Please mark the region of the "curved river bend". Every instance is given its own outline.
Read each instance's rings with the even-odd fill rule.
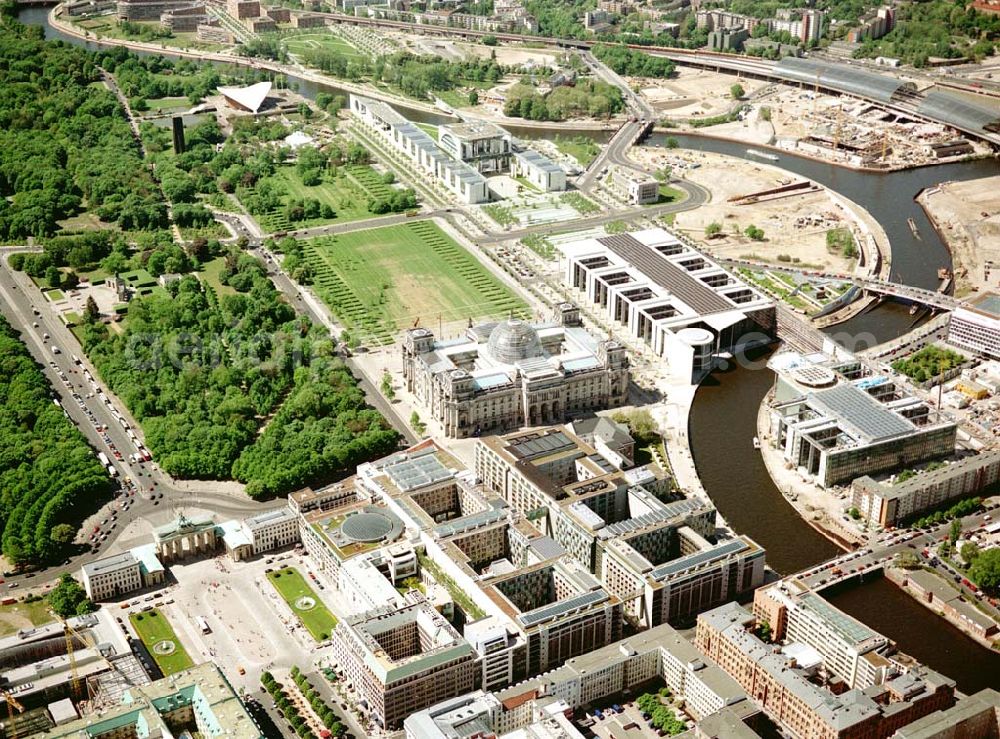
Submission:
[[[736,368],[711,375],[699,389],[691,412],[689,435],[697,470],[713,502],[736,531],[747,534],[767,549],[769,564],[782,574],[798,571],[836,554],[837,548],[805,522],[777,490],[752,444],[760,402],[774,381],[772,372]],[[860,172],[781,152],[778,167],[813,180],[864,206],[883,225],[892,245],[892,280],[935,290],[937,268],[951,265],[951,256],[914,198],[921,190],[947,180],[965,180],[1000,174],[1000,166],[992,160],[958,163],[884,174]],[[970,694],[984,687],[1000,688],[1000,655],[979,646],[886,581],[882,579],[829,594],[831,602],[898,642],[901,649],[957,681],[960,690]],[[898,304],[886,303],[834,328],[836,332],[865,333],[882,342],[908,331],[913,318]],[[673,134],[683,148],[711,151],[746,159],[746,145],[707,137]],[[21,22],[44,26],[46,37],[94,47],[48,26],[48,8],[31,7],[20,10]],[[338,95],[347,92],[333,85],[320,85],[290,76],[300,92],[312,98],[321,89]],[[521,125],[507,127],[522,138],[548,138],[553,132]],[[452,119],[408,108],[405,114],[420,122],[442,123]],[[606,141],[608,133],[582,130],[565,132]],[[917,241],[906,222],[912,217],[923,238]],[[655,133],[648,142],[663,146],[667,136]]]

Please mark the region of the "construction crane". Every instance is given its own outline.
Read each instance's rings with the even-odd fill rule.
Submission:
[[[80,679],[74,654],[74,647],[73,643],[74,631],[63,617],[58,614],[55,614],[63,627],[67,655],[71,672],[70,689],[71,697],[78,698],[80,694]]]
[[[55,614],[64,627],[64,631],[67,637],[67,652],[70,656],[70,660],[73,680],[78,680],[77,670],[74,658],[72,656],[72,642],[74,636],[89,648],[93,649],[98,658],[112,671],[118,674],[125,682],[129,687],[135,687],[133,681],[123,672],[106,656],[98,649],[94,641],[86,634],[77,630],[69,624],[69,622],[57,614]]]
[[[16,723],[16,717],[15,710],[19,713],[23,713],[25,709],[23,705],[9,692],[3,690],[2,695],[7,705],[8,711],[8,725],[5,729],[5,735],[9,736],[9,739],[17,739],[18,735]]]

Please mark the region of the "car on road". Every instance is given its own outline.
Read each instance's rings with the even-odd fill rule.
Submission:
[[[61,354],[61,350],[56,345],[52,345],[50,346],[51,352],[55,355]]]

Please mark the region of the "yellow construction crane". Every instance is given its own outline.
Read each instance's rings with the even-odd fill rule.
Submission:
[[[62,616],[55,614],[63,626],[66,648],[71,674],[70,686],[71,690],[71,698],[78,698],[80,694],[80,680],[75,658],[74,653],[74,630]]]
[[[112,671],[117,673],[130,686],[134,686],[132,680],[123,672],[109,659],[102,653],[98,650],[96,644],[88,635],[73,628],[67,621],[57,614],[55,614],[64,627],[64,631],[67,636],[67,653],[72,656],[72,641],[74,636],[89,648],[94,650],[99,659]],[[70,660],[71,664],[72,676],[74,680],[78,679],[77,671],[75,661],[71,656]]]
[[[2,694],[3,698],[7,705],[8,711],[8,727],[4,730],[10,739],[17,739],[18,735],[15,715],[15,710],[19,713],[23,713],[25,709],[21,703],[8,692],[4,691]]]
[[[834,142],[834,146],[833,146],[835,154],[839,151],[842,130],[843,122],[843,105],[842,101],[838,107],[837,125]]]

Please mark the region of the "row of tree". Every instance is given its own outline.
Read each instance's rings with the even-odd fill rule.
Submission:
[[[675,65],[672,61],[664,57],[657,57],[641,51],[633,49],[621,44],[614,45],[606,44],[601,44],[594,47],[592,51],[595,57],[604,63],[619,75],[642,77],[663,78],[670,77],[674,73]]]
[[[81,520],[96,508],[109,486],[107,474],[82,435],[64,415],[61,408],[52,402],[51,389],[45,377],[9,324],[0,316],[0,438],[0,535],[4,557],[16,565],[49,561],[61,554],[72,541]]]

